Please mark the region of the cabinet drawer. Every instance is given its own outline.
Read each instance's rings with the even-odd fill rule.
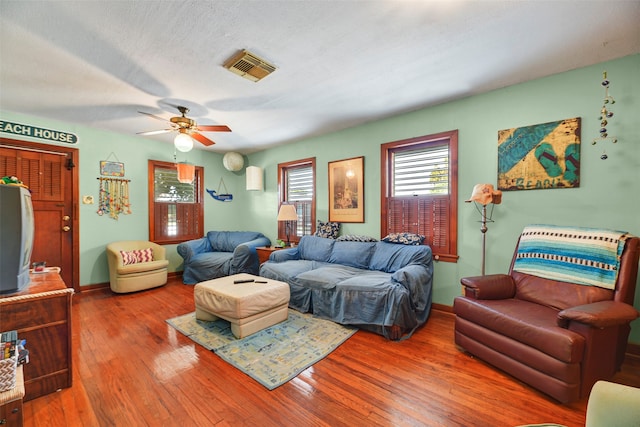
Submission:
[[[34,299],[27,299],[12,303],[10,311],[6,305],[0,305],[0,322],[5,330],[17,330],[39,326],[49,323],[68,320],[68,314],[69,294],[62,294],[49,297]]]
[[[15,400],[4,405],[0,405],[0,424],[2,424],[11,427],[19,427],[23,426],[23,399]]]

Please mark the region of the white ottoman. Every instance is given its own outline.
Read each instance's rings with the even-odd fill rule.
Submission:
[[[287,319],[288,315],[288,305],[290,297],[290,289],[287,283],[264,278],[244,273],[234,275],[197,283],[194,288],[194,295],[196,318],[200,320],[211,321],[221,318],[230,322],[232,333],[238,338],[242,338]],[[237,280],[253,280],[246,283],[233,283]]]

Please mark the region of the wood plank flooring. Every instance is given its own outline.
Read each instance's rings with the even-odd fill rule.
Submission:
[[[172,277],[166,286],[137,293],[117,295],[106,289],[85,291],[73,297],[73,387],[24,403],[25,426],[424,426],[506,426],[550,422],[571,426],[584,426],[586,399],[570,405],[562,405],[507,375],[460,351],[453,343],[453,314],[434,310],[426,325],[405,342],[391,342],[378,335],[360,331],[328,356],[285,385],[270,391],[176,331],[166,323],[166,319],[193,311],[193,288]],[[614,381],[640,387],[640,360],[628,356],[622,369]]]

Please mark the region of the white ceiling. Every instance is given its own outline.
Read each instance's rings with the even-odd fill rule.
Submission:
[[[186,105],[199,124],[228,124],[233,133],[203,133],[218,143],[209,149],[219,152],[238,151],[245,154],[510,85],[640,52],[640,0],[506,0],[417,0],[147,1],[48,1],[0,0],[0,109],[133,135],[139,132],[164,128],[163,123],[138,113],[144,111],[168,118],[178,114],[175,105]],[[236,52],[245,48],[279,68],[257,84],[231,73],[221,65]],[[146,137],[171,142],[172,135],[164,134]]]

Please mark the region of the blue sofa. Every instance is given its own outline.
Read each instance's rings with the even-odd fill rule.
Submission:
[[[248,273],[258,275],[259,261],[255,248],[271,244],[270,240],[261,233],[246,231],[209,231],[205,237],[181,243],[177,246],[177,252],[184,260],[183,283],[192,284],[216,278],[239,273]]]
[[[351,325],[374,332],[394,340],[408,338],[420,326],[426,322],[431,308],[433,267],[431,247],[422,245],[406,245],[383,242],[340,241],[314,236],[303,236],[297,247],[273,252],[268,261],[260,266],[260,275],[266,278],[288,282],[291,292],[290,307],[302,312],[311,312],[316,316],[342,324]]]

